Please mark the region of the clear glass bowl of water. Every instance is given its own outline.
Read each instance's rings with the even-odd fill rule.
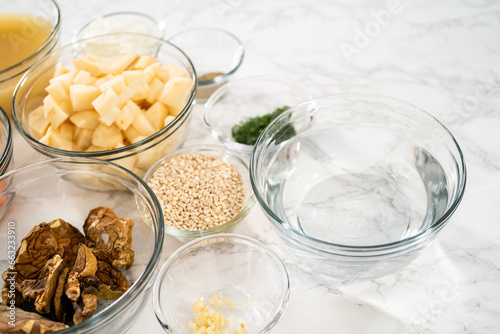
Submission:
[[[284,242],[311,267],[330,276],[347,279],[380,277],[406,266],[432,241],[456,209],[463,195],[466,181],[466,171],[462,152],[452,134],[431,115],[412,105],[389,97],[351,93],[324,97],[302,103],[283,114],[268,126],[257,142],[251,158],[250,171],[252,185],[259,203]]]

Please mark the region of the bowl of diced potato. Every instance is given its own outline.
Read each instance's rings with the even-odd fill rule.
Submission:
[[[191,112],[195,103],[196,89],[196,73],[190,60],[181,50],[171,43],[152,36],[134,33],[116,33],[84,39],[55,50],[41,59],[23,76],[14,93],[12,114],[15,126],[32,147],[48,157],[78,157],[95,158],[112,161],[130,170],[140,177],[161,157],[179,147],[185,139],[188,130]]]

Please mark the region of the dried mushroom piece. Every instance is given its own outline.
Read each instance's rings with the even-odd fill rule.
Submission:
[[[42,316],[36,313],[23,311],[22,309],[18,308],[15,309],[15,322],[10,318],[11,310],[6,305],[0,304],[0,333],[31,334],[40,334],[53,332],[69,327],[63,323],[53,321]]]
[[[54,296],[57,286],[59,276],[64,267],[62,258],[57,253],[54,257],[47,261],[43,269],[41,270],[37,279],[28,279],[23,281],[22,295],[25,300],[34,300],[35,310],[41,314],[50,314]]]
[[[73,316],[73,323],[77,324],[91,317],[95,312],[97,308],[97,298],[94,294],[82,293],[81,298],[78,302],[72,302],[75,312]]]
[[[103,299],[108,300],[117,299],[130,287],[125,276],[122,272],[114,268],[107,263],[103,261],[98,261],[97,271],[95,275],[98,279],[100,283],[98,287],[98,291],[96,294],[99,300]]]
[[[129,218],[120,218],[116,216],[112,209],[105,207],[97,207],[89,212],[83,227],[85,235],[87,239],[86,243],[95,255],[98,260],[109,262],[114,268],[122,268],[129,269],[132,265],[134,261],[134,252],[131,248],[132,240],[132,229],[135,223]]]
[[[80,283],[78,279],[79,274],[75,271],[71,271],[68,276],[65,287],[65,293],[68,298],[73,301],[77,301],[80,297]]]
[[[69,319],[68,315],[68,311],[72,311],[72,307],[68,298],[65,294],[65,285],[68,278],[69,272],[69,268],[65,267],[60,274],[58,280],[55,293],[54,292],[53,311],[53,316],[52,318],[58,320],[56,321],[65,322]]]
[[[76,258],[79,243],[83,243],[85,239],[84,235],[77,229],[70,224],[61,219],[57,219],[49,223],[42,223],[32,228],[26,237],[22,239],[21,244],[16,253],[15,265],[11,272],[16,272],[16,294],[15,303],[21,308],[26,302],[22,297],[22,290],[18,287],[22,286],[22,282],[27,279],[35,279],[39,278],[39,273],[44,267],[47,261],[57,254],[63,259],[65,266],[72,266]],[[2,299],[7,302],[11,301],[8,297],[9,286],[5,283],[2,289]],[[4,283],[9,274],[9,271],[5,271],[2,276]]]
[[[73,271],[77,272],[81,276],[91,276],[96,274],[97,268],[97,259],[89,248],[83,244],[79,244],[78,254],[75,263],[73,267]]]

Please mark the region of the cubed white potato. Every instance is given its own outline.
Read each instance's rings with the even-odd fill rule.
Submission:
[[[53,76],[56,77],[64,74],[70,72],[70,69],[66,67],[66,66],[61,63],[57,63],[59,64],[56,64],[55,71]]]
[[[124,71],[123,76],[125,83],[132,91],[133,95],[132,100],[137,101],[145,99],[148,95],[148,89],[149,87],[144,72],[140,70],[134,70],[130,71]]]
[[[161,64],[160,67],[157,72],[156,75],[159,79],[165,83],[166,83],[170,80],[177,77],[182,77],[186,78],[188,77],[187,73],[184,69],[177,65],[172,64],[168,65],[164,64]]]
[[[145,115],[150,124],[154,127],[155,131],[158,131],[164,127],[164,123],[166,118],[167,117],[169,112],[167,107],[162,103],[160,102],[155,102],[151,107],[146,110]]]
[[[84,58],[76,58],[72,60],[72,62],[74,66],[77,71],[82,70],[87,71],[92,63],[93,62],[89,60]]]
[[[122,93],[127,87],[126,87],[123,75],[120,74],[100,85],[99,86],[100,89],[103,93],[106,89],[110,88],[118,95]]]
[[[174,116],[172,117],[177,117],[179,115],[182,110],[182,109],[169,108],[169,115]]]
[[[88,68],[88,72],[94,77],[99,77],[104,76],[112,72],[111,64],[101,61],[95,61],[90,64]]]
[[[133,127],[138,130],[140,135],[143,136],[149,136],[155,133],[156,132],[154,128],[149,122],[143,112],[140,112],[135,118],[132,123]]]
[[[108,74],[100,78],[95,81],[95,85],[99,87],[106,82],[114,78],[115,76],[111,74]]]
[[[119,116],[121,112],[121,110],[116,106],[112,106],[105,115],[101,116],[99,120],[100,120],[101,123],[107,125],[105,126],[109,126],[115,122],[115,121]]]
[[[59,131],[61,138],[62,138],[66,141],[70,141],[70,143],[73,139],[73,138],[75,127],[71,122],[64,122],[64,123],[60,125]]]
[[[129,143],[133,143],[135,138],[139,136],[140,136],[140,134],[138,130],[132,125],[131,125],[124,131],[123,132],[126,139]]]
[[[133,99],[133,95],[132,90],[128,87],[126,87],[120,95],[119,93],[119,103],[116,105],[120,108],[123,108],[123,106]]]
[[[117,74],[121,73],[126,70],[137,60],[138,56],[137,54],[131,53],[126,53],[128,54],[123,54],[118,56],[110,62],[111,70],[110,74],[111,73],[113,74]]]
[[[135,165],[137,160],[137,156],[129,156],[129,157],[117,160],[116,163],[129,170],[131,170],[133,169]]]
[[[95,110],[99,113],[101,117],[105,115],[111,110],[117,107],[119,101],[119,97],[111,88],[107,88],[104,92],[99,94],[92,102],[91,104]],[[101,91],[97,88],[99,92]],[[91,109],[93,108],[88,108]]]
[[[157,61],[155,57],[150,55],[143,55],[139,57],[135,63],[132,68],[134,70],[138,69],[143,70],[150,65],[156,62]]]
[[[132,143],[136,143],[145,139],[149,137],[145,136],[142,136],[140,135],[136,137],[135,137],[133,141],[132,142]]]
[[[176,117],[171,115],[169,115],[165,118],[164,123],[164,127],[168,126],[168,125],[174,121]]]
[[[156,151],[156,147],[155,147],[148,150],[141,152],[137,157],[137,161],[135,165],[135,167],[140,169],[143,170],[148,170],[153,164],[157,162],[160,157],[159,152]]]
[[[51,84],[58,81],[65,87],[69,90],[69,88],[78,72],[79,71],[74,70],[58,76],[56,76],[49,80],[50,85]]]
[[[53,128],[56,129],[68,119],[70,115],[63,109],[58,105],[56,105],[48,111],[47,119]]]
[[[83,70],[79,70],[77,74],[73,80],[73,84],[86,84],[84,85],[92,84],[95,80],[88,71]]]
[[[50,125],[48,120],[44,117],[44,113],[42,105],[29,114],[29,116],[28,123],[31,130],[35,137],[35,138],[39,139],[43,137],[45,134],[49,126]]]
[[[155,62],[144,69],[144,72],[147,83],[149,84],[156,78],[156,74],[158,71],[160,67],[160,63],[159,62]]]
[[[100,124],[99,120],[100,116],[96,111],[92,110],[87,110],[89,111],[84,111],[73,113],[69,118],[70,121],[76,126],[83,129],[88,129],[93,130]]]
[[[71,105],[74,112],[92,110],[93,108],[92,102],[102,93],[99,88],[95,86],[75,84],[76,85],[71,85],[69,89]]]
[[[85,55],[84,59],[90,62],[100,61],[99,60],[99,58],[95,55],[94,54],[89,52]]]
[[[74,141],[74,145],[76,150],[80,151],[84,151],[88,149],[91,145],[92,144],[92,140],[93,130],[91,129],[82,128],[79,132]]]
[[[49,111],[59,104],[58,103],[54,98],[53,96],[49,94],[43,100],[43,105],[42,105],[44,113],[43,114],[45,118],[48,118]]]
[[[121,130],[125,131],[131,125],[133,121],[136,117],[141,111],[141,108],[136,104],[132,101],[129,100],[123,107],[120,114],[115,121],[115,123]]]
[[[69,98],[69,86],[64,85],[61,81],[55,81],[45,88],[45,90],[55,99],[53,100],[61,101],[68,100]]]
[[[156,78],[154,78],[149,85],[148,94],[145,100],[151,104],[153,104],[158,101],[157,97],[159,93],[162,89],[164,85],[162,81]]]
[[[107,126],[101,123],[94,131],[92,137],[92,145],[102,147],[108,149],[114,148],[118,143],[122,142],[123,137],[122,136],[120,129],[113,124],[111,126]]]
[[[177,77],[172,79],[167,82],[159,93],[157,97],[159,101],[165,104],[170,109],[178,110],[182,110],[192,90],[193,84],[192,80],[188,78],[181,77]]]

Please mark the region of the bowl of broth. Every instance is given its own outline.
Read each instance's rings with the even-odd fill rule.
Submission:
[[[22,75],[29,69],[36,59],[49,52],[58,44],[60,32],[60,10],[55,0],[0,0],[0,105],[10,117],[13,92]]]

